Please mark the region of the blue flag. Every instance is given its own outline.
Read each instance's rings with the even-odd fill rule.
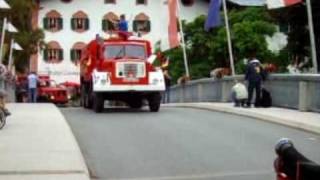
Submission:
[[[211,0],[209,7],[208,15],[207,19],[205,23],[205,30],[208,31],[210,30],[210,28],[216,27],[220,25],[221,25],[220,10],[221,4],[221,0]]]

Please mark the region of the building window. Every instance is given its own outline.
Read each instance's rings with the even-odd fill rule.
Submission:
[[[147,5],[147,0],[136,0],[136,4],[139,5]]]
[[[71,60],[76,66],[80,64],[79,63],[82,57],[82,50],[85,48],[86,44],[82,42],[78,42],[74,44],[70,52]]]
[[[104,0],[104,3],[107,4],[116,4],[116,0]]]
[[[182,4],[185,6],[192,6],[194,4],[194,0],[181,0]]]
[[[63,2],[68,3],[72,1],[73,0],[60,0]]]
[[[48,46],[45,50],[44,48],[43,57],[44,61],[48,63],[61,63],[59,62],[63,61],[63,51],[59,44],[57,42],[53,41],[52,41],[48,43]]]
[[[46,14],[46,15],[44,19],[43,20],[43,25],[44,29],[52,32],[56,32],[61,30],[62,28],[63,30],[63,20],[61,16],[57,11],[53,10]]]
[[[104,16],[102,22],[102,27],[103,31],[107,32],[117,30],[117,27],[116,22],[120,21],[119,20],[119,17],[115,14],[112,12],[110,12]]]
[[[140,34],[145,34],[150,32],[151,30],[151,23],[148,16],[143,13],[140,13],[140,14],[136,16],[133,22],[133,31],[138,33],[138,34],[142,33]]]
[[[77,32],[83,32],[89,29],[89,20],[87,16],[84,12],[80,11],[76,13],[72,16],[71,23],[71,29]]]

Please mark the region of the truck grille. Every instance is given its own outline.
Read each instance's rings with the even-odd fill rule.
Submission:
[[[124,76],[127,77],[135,77],[133,78],[137,77],[138,65],[136,64],[124,64]]]
[[[117,77],[126,78],[140,78],[145,77],[145,63],[143,62],[129,62],[131,63],[125,62],[120,62],[118,63],[117,64]]]

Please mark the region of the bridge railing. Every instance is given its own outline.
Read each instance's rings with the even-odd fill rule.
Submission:
[[[273,102],[273,106],[297,109],[303,111],[311,111],[320,112],[320,75],[298,75],[278,74],[270,75],[263,85],[271,94]],[[174,103],[191,102],[230,102],[231,98],[231,89],[234,84],[234,78],[240,81],[244,81],[244,76],[236,76],[234,77],[225,77],[219,80],[215,80],[211,78],[191,81],[184,85],[176,85],[171,87],[170,98],[170,102]]]

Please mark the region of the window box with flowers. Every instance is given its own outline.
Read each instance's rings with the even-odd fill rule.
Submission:
[[[150,32],[151,30],[151,22],[149,18],[146,14],[142,13],[138,14],[134,19],[133,24],[133,31],[141,34],[146,34]]]
[[[43,28],[48,31],[55,32],[59,31],[63,29],[63,20],[61,16],[57,11],[53,10],[49,12],[48,12],[43,20]]]
[[[73,15],[71,21],[71,28],[73,31],[80,32],[84,32],[88,30],[89,28],[89,19],[87,15],[87,14],[82,11],[79,11],[74,14]]]
[[[82,50],[80,49],[71,49],[70,53],[71,59],[71,61],[74,63],[72,64],[78,65],[81,59],[82,55]]]
[[[106,32],[117,30],[117,25],[115,24],[119,21],[119,17],[115,14],[112,12],[107,13],[103,18],[102,23],[102,29],[105,33]]]
[[[89,19],[87,18],[72,18],[71,21],[71,29],[78,32],[83,32],[89,29]]]
[[[43,54],[44,60],[45,62],[50,63],[61,63],[59,62],[63,61],[63,50],[61,49],[53,49],[49,48],[44,50],[44,56]]]

